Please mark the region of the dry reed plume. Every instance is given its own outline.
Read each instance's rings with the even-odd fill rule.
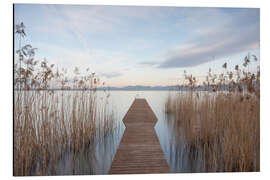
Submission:
[[[46,59],[39,61],[34,60],[35,49],[29,44],[21,47],[21,40],[25,35],[23,23],[16,25],[16,32],[20,37],[20,47],[16,52],[19,56],[19,63],[16,63],[14,69],[14,86],[15,90],[14,95],[14,176],[27,175],[55,175],[59,174],[59,162],[64,160],[67,153],[72,154],[72,159],[73,174],[77,173],[75,167],[78,156],[84,155],[91,156],[94,160],[94,143],[105,136],[111,133],[116,127],[115,119],[111,110],[107,107],[106,103],[100,105],[97,101],[96,89],[99,84],[99,80],[94,73],[88,73],[89,69],[86,70],[89,75],[84,76],[80,75],[79,69],[75,67],[72,88],[84,89],[84,91],[55,91],[50,89],[54,83],[60,84],[60,89],[69,89],[68,84],[71,80],[67,78],[65,68],[60,72],[58,69],[54,71],[54,65],[47,62]],[[89,167],[90,175],[95,165],[91,160]],[[106,91],[104,96],[108,97],[108,92]]]
[[[204,83],[204,92],[196,91],[196,78],[191,75],[185,75],[189,83],[186,87],[189,91],[181,91],[175,96],[169,96],[166,103],[166,112],[173,115],[176,122],[176,129],[180,130],[180,126],[183,131],[188,143],[190,159],[200,158],[205,172],[256,171],[260,171],[260,72],[259,67],[256,73],[247,72],[245,68],[251,63],[251,58],[248,54],[244,60],[243,68],[241,71],[238,65],[235,68],[235,72],[228,72],[219,76],[211,74],[211,70],[209,70],[209,74]],[[227,63],[225,63],[222,68],[227,69]],[[254,60],[257,61],[257,57],[253,56]],[[216,82],[218,76],[220,81]]]

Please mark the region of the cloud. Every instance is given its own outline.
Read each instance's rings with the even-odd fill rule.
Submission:
[[[100,75],[107,78],[113,78],[117,77],[122,76],[122,74],[117,72],[111,72],[109,73],[101,73]]]
[[[95,33],[106,32],[110,32],[114,31],[118,33],[121,32],[125,32],[130,30],[130,28],[135,28],[138,24],[133,22],[138,22],[142,23],[150,28],[155,23],[159,24],[159,20],[167,18],[168,14],[164,14],[164,9],[167,7],[149,7],[123,6],[117,6],[95,5],[40,5],[49,20],[46,25],[51,24],[50,28],[47,26],[40,28],[40,30],[45,30],[52,31],[52,29],[59,30],[67,30],[67,28],[71,31],[78,31],[81,33],[88,33],[90,32]],[[153,13],[156,16],[152,16]]]
[[[200,18],[196,15],[191,22],[197,20],[193,28],[199,28],[192,38],[186,41],[168,52],[166,57],[164,61],[159,65],[159,68],[174,68],[189,67],[198,65],[213,60],[213,57],[217,58],[221,58],[246,51],[254,49],[259,48],[260,33],[259,22],[259,9],[245,9],[236,14],[228,14],[218,11],[206,13],[205,17],[200,17]],[[212,19],[212,22],[207,26],[196,26],[197,23],[208,17]],[[217,19],[213,19],[216,15]]]
[[[89,67],[90,72],[105,73],[104,76],[111,77],[115,76],[116,78],[117,73],[109,73],[112,72],[117,72],[129,67],[134,67],[127,63],[126,59],[134,60],[126,54],[121,52],[111,51],[106,51],[99,49],[94,49],[90,52],[79,49],[73,50],[72,51],[68,48],[56,45],[52,45],[45,43],[35,43],[39,50],[36,55],[36,59],[41,59],[45,56],[41,56],[47,52],[50,52],[50,55],[46,56],[48,62],[56,65],[56,67],[68,69],[68,75],[73,76],[73,68],[78,67],[82,73],[86,73],[85,70]]]
[[[159,44],[158,40],[152,41],[145,39],[145,35],[149,33],[152,35],[158,32],[162,32],[168,27],[164,26],[160,26],[160,22],[168,22],[168,14],[171,11],[176,11],[178,9],[163,7],[147,7],[125,6],[107,6],[85,5],[35,5],[31,9],[40,10],[39,23],[33,26],[36,31],[42,34],[49,34],[50,36],[59,34],[58,38],[64,39],[70,47],[73,42],[79,43],[80,47],[76,44],[80,49],[82,47],[84,51],[88,51],[92,48],[97,46],[105,48],[112,44],[112,42],[116,41],[114,45],[125,44],[123,48],[129,51],[143,51],[152,48],[154,43]],[[163,13],[166,8],[168,13]]]
[[[145,61],[140,63],[141,65],[152,66],[158,65],[160,63],[153,61]]]

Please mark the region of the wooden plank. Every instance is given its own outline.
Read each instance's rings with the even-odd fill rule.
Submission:
[[[109,174],[131,174],[154,173],[169,173],[170,169],[166,159],[162,150],[156,133],[154,127],[157,121],[157,119],[154,113],[149,105],[145,99],[135,99],[133,103],[124,118],[123,121],[126,127],[126,128],[117,151],[114,157],[112,164],[110,168]]]

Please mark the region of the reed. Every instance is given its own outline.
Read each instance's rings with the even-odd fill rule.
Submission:
[[[99,85],[99,80],[94,73],[90,73],[86,68],[87,75],[81,75],[78,68],[74,69],[74,76],[73,80],[67,77],[67,73],[65,69],[59,70],[55,68],[54,64],[49,64],[46,59],[40,61],[34,60],[35,48],[28,44],[21,47],[21,40],[20,42],[20,49],[15,52],[19,55],[19,63],[16,63],[14,67],[14,156],[14,169],[13,173],[15,176],[42,175],[62,175],[64,170],[62,165],[68,157],[72,157],[72,172],[65,172],[65,174],[80,174],[81,162],[83,158],[88,158],[89,162],[86,174],[92,174],[95,169],[94,158],[95,160],[95,143],[113,132],[117,125],[113,112],[108,107],[107,103],[98,101],[96,89]],[[21,38],[25,36],[23,22],[15,27]],[[109,91],[104,91],[105,101],[108,101],[109,95]],[[51,89],[56,87],[60,88],[64,91],[55,91]],[[81,91],[67,91],[72,87]],[[67,83],[72,82],[72,84]]]
[[[113,112],[106,110],[106,105],[101,105],[97,106],[97,101],[94,92],[89,91],[85,92],[57,92],[51,93],[47,91],[43,91],[39,92],[35,91],[21,93],[20,91],[15,91],[14,118],[14,175],[44,175],[57,174],[57,163],[63,158],[63,154],[67,152],[73,152],[74,159],[77,153],[85,153],[95,141],[113,132],[116,127]]]
[[[177,130],[183,130],[188,144],[190,160],[200,158],[202,165],[204,171],[209,172],[256,171],[260,171],[260,89],[259,85],[260,75],[259,68],[256,73],[247,72],[244,70],[241,71],[241,75],[239,75],[239,65],[235,70],[236,77],[229,77],[230,72],[227,72],[228,76],[223,78],[219,83],[211,84],[203,83],[207,86],[203,92],[196,91],[197,86],[193,84],[195,78],[191,76],[187,76],[190,87],[188,91],[179,91],[177,95],[168,97],[165,107],[168,114],[173,114]],[[248,65],[246,62],[250,63],[250,59],[246,57],[244,63],[244,67]],[[228,88],[226,89],[222,88],[225,84]]]

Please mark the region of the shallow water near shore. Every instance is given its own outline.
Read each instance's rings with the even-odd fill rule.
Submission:
[[[113,112],[113,117],[117,125],[113,131],[105,136],[102,135],[104,130],[97,127],[97,135],[90,145],[80,150],[80,152],[75,152],[67,149],[61,157],[57,164],[49,163],[48,166],[49,170],[47,175],[69,175],[76,174],[80,175],[95,174],[106,174],[108,173],[113,159],[121,140],[125,127],[122,121],[125,115],[133,102],[135,98],[145,98],[155,114],[158,120],[156,124],[155,129],[165,156],[170,167],[171,172],[203,172],[199,158],[191,160],[188,155],[189,151],[184,135],[181,130],[177,130],[175,127],[174,116],[165,113],[165,106],[168,95],[175,95],[177,91],[112,91],[108,92],[100,91],[95,92],[98,109],[103,109],[105,103],[107,112]],[[73,102],[70,97],[77,95],[79,99],[82,94],[77,91],[54,91],[54,97],[64,97],[66,110],[69,111],[73,110],[71,105]],[[61,105],[61,101],[59,102],[59,109]],[[66,117],[66,119],[73,119],[70,117]],[[37,174],[39,173],[34,171],[33,174]],[[29,94],[34,92],[25,92]],[[95,122],[98,124],[104,122]],[[178,137],[176,140],[176,135],[178,133]],[[45,90],[43,93],[48,93]]]
[[[180,140],[175,138],[176,134],[175,124],[173,116],[165,113],[165,104],[169,94],[174,95],[178,92],[175,91],[111,91],[109,100],[108,104],[114,109],[117,115],[118,120],[122,125],[122,120],[132,103],[135,98],[145,98],[155,114],[158,120],[155,129],[161,145],[161,147],[167,160],[170,167],[171,172],[203,172],[199,158],[196,160],[190,160],[188,155],[189,151],[184,135],[180,136]],[[117,134],[117,142],[120,142],[123,133]],[[117,148],[119,143],[116,143],[112,149]],[[123,132],[123,128],[122,126],[121,132]]]

